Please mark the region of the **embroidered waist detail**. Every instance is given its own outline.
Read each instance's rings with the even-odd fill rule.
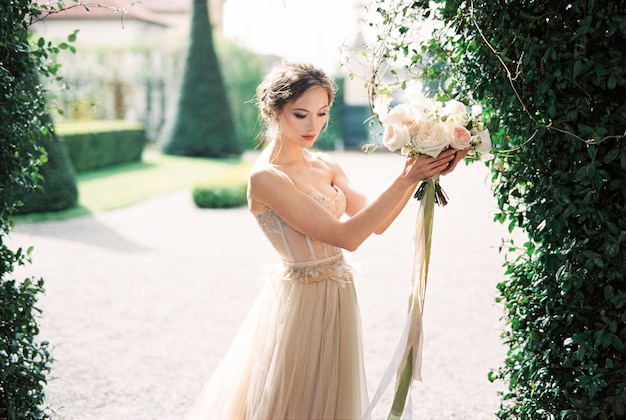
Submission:
[[[353,283],[353,275],[352,268],[345,260],[342,254],[338,254],[331,257],[319,260],[295,263],[284,261],[284,269],[282,277],[283,280],[298,281],[305,284],[329,280],[336,281],[343,284],[349,283]]]

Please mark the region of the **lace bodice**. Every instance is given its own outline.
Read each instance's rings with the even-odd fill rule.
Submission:
[[[284,261],[292,263],[314,261],[328,258],[342,253],[340,248],[322,242],[304,235],[294,229],[281,219],[271,208],[255,216],[260,227]],[[318,192],[311,193],[310,196],[324,206],[331,214],[337,218],[341,217],[344,213],[346,208],[346,198],[342,190],[335,186],[337,193],[333,199]]]

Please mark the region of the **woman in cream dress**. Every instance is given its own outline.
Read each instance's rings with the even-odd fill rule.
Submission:
[[[320,69],[305,63],[283,62],[269,73],[257,90],[257,98],[261,116],[267,124],[266,146],[250,172],[248,195],[249,209],[282,261],[281,268],[266,283],[227,353],[188,413],[187,418],[195,420],[277,419],[360,419],[367,408],[368,400],[364,370],[359,312],[352,271],[343,257],[342,250],[354,250],[373,233],[382,233],[402,210],[419,182],[435,175],[451,172],[463,155],[450,150],[441,153],[438,158],[424,156],[407,158],[396,179],[378,198],[370,202],[352,186],[347,176],[330,155],[311,151],[320,132],[327,124],[335,90],[333,81]]]

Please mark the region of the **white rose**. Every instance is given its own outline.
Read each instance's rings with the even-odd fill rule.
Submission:
[[[413,146],[418,153],[426,154],[433,157],[437,157],[440,152],[449,146],[450,140],[450,135],[444,124],[439,121],[433,120],[425,120],[420,125],[417,135],[412,140]]]
[[[383,138],[383,143],[385,147],[389,150],[393,152],[403,147],[410,142],[410,138],[409,129],[406,125],[402,124],[397,124],[395,125],[387,126],[384,131]]]
[[[445,105],[442,110],[442,115],[445,117],[447,121],[464,126],[468,124],[470,117],[468,113],[465,105],[461,102],[454,100],[449,100]]]
[[[381,122],[384,126],[390,126],[398,124],[404,124],[408,126],[414,125],[417,117],[413,109],[409,104],[403,103],[392,108],[387,114],[380,118]]]
[[[443,113],[448,115],[457,114],[463,114],[467,113],[465,104],[459,101],[453,100],[447,101],[443,109]]]

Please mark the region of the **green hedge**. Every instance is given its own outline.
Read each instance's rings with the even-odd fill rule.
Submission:
[[[77,172],[81,172],[140,160],[146,141],[146,133],[144,129],[134,125],[121,125],[112,122],[99,125],[87,124],[84,129],[68,127],[62,130],[59,134],[66,146],[71,159]]]
[[[508,348],[503,366],[488,375],[489,379],[508,381],[497,416],[509,420],[611,420],[626,419],[626,128],[626,59],[624,39],[626,32],[626,3],[622,0],[562,0],[496,2],[488,0],[403,0],[386,9],[382,3],[379,12],[388,26],[379,32],[390,36],[378,39],[386,44],[367,46],[385,63],[410,63],[406,69],[394,68],[392,75],[412,74],[443,89],[449,97],[483,102],[496,153],[490,163],[499,211],[494,220],[508,224],[510,231],[521,230],[529,240],[523,244],[504,243],[506,277],[497,286],[506,324],[502,337]],[[436,30],[422,44],[408,38],[422,17],[441,21],[440,30]]]
[[[250,166],[247,164],[241,164],[230,168],[221,173],[195,185],[192,190],[192,198],[196,206],[200,208],[230,208],[242,206],[247,203],[247,180]]]
[[[52,45],[42,38],[37,40],[30,38],[29,25],[41,15],[37,3],[27,0],[16,0],[2,3],[0,25],[0,112],[0,419],[49,419],[51,412],[46,408],[45,387],[52,362],[48,342],[42,341],[39,332],[39,318],[42,311],[36,306],[39,295],[43,293],[43,279],[21,278],[17,267],[29,264],[32,247],[22,248],[7,239],[14,227],[13,215],[19,202],[13,193],[18,190],[33,190],[41,181],[40,166],[46,167],[46,151],[40,144],[53,139],[50,134],[51,126],[46,115],[45,84],[39,81],[39,75],[56,77],[55,51],[69,47],[66,42],[61,46]]]
[[[529,241],[504,247],[506,276],[498,285],[498,301],[503,304],[506,327],[502,337],[508,348],[503,367],[489,374],[489,379],[508,381],[497,416],[502,419],[609,420],[626,419],[626,200],[626,57],[623,40],[626,33],[626,4],[622,0],[556,0],[511,2],[439,0],[446,36],[435,33],[428,54],[402,59],[430,69],[433,80],[446,76],[449,96],[463,98],[468,93],[485,104],[496,152],[489,164],[493,174],[494,192],[499,208],[494,220],[508,224],[510,231],[521,229]],[[431,1],[419,0],[426,14],[432,7]],[[398,14],[414,25],[409,9]],[[403,46],[394,46],[394,51],[404,52]],[[411,45],[411,51],[421,51],[420,47]]]
[[[39,169],[40,182],[36,189],[24,188],[16,188],[12,193],[14,198],[23,204],[17,208],[16,214],[24,215],[34,213],[62,211],[74,207],[77,203],[79,194],[74,169],[65,145],[52,131],[51,137],[38,139],[38,145],[46,150],[47,160]],[[43,115],[42,120],[50,119],[47,115]]]
[[[50,344],[46,341],[39,341],[39,329],[38,320],[41,315],[41,310],[37,308],[38,295],[44,293],[43,279],[27,278],[22,281],[8,280],[0,282],[0,419],[47,419],[52,412],[45,402],[44,390],[53,360],[50,350]],[[24,255],[21,248],[16,255],[18,267],[29,262],[31,249],[27,250]]]
[[[237,185],[221,186],[207,186],[203,187],[199,186],[193,189],[192,196],[195,205],[200,208],[231,208],[245,205],[247,201],[246,194],[247,187],[246,183]]]

